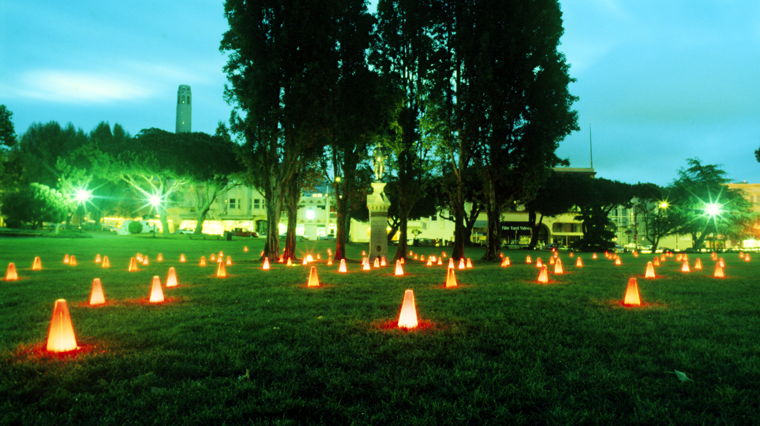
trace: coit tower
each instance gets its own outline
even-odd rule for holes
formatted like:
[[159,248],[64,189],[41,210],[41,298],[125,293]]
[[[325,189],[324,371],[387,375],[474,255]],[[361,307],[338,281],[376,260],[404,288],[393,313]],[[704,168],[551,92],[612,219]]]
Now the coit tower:
[[186,85],[180,85],[178,89],[176,121],[176,129],[175,133],[186,132],[191,132],[191,120],[192,112],[191,101],[192,95],[190,86]]

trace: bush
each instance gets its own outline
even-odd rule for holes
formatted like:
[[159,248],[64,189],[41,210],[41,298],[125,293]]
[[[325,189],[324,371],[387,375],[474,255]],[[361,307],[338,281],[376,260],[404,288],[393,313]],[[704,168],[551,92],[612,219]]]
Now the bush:
[[128,231],[132,234],[137,234],[142,233],[143,229],[143,225],[142,222],[136,221],[132,221],[128,226]]
[[59,192],[44,185],[36,183],[32,183],[27,187],[15,192],[5,193],[2,197],[2,210],[7,222],[15,224],[22,223],[29,223],[34,230],[45,221],[50,222],[60,222],[65,219],[68,207],[66,198]]

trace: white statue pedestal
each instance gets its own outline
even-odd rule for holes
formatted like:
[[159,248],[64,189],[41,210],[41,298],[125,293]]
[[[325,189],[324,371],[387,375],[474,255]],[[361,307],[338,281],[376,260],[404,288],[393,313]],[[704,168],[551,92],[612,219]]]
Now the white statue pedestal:
[[370,215],[370,229],[369,248],[368,253],[370,262],[373,262],[375,258],[383,256],[387,258],[388,254],[387,233],[388,210],[391,204],[387,197],[383,192],[386,182],[371,182],[373,192],[367,196],[367,205]]

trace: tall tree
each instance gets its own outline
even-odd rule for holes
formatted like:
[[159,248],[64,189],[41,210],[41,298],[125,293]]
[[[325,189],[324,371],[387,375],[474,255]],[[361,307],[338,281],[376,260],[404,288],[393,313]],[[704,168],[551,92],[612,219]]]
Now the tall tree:
[[363,207],[371,179],[371,174],[367,165],[368,153],[394,118],[395,106],[395,93],[386,80],[369,68],[366,55],[374,36],[373,27],[376,19],[368,13],[364,0],[346,0],[341,3],[343,10],[337,17],[338,27],[338,69],[339,77],[336,89],[333,93],[332,125],[327,153],[332,168],[330,177],[336,200],[337,225],[334,260],[345,259],[345,247],[350,229],[350,219],[352,212]]
[[336,1],[306,3],[296,0],[277,1],[263,0],[226,0],[225,15],[230,27],[221,40],[220,51],[231,53],[224,69],[230,84],[225,86],[225,100],[235,106],[230,121],[230,129],[244,141],[243,157],[248,169],[248,181],[262,192],[266,201],[268,229],[264,256],[279,257],[278,225],[280,220],[285,192],[290,180],[309,161],[303,152],[319,144],[324,136],[324,126],[330,103],[330,92],[337,78],[335,45],[336,23]]
[[377,9],[379,38],[371,57],[373,63],[385,75],[389,77],[402,94],[396,129],[396,137],[389,139],[386,144],[393,154],[389,160],[395,170],[395,178],[398,182],[399,232],[399,242],[394,259],[406,258],[407,251],[407,230],[408,216],[417,201],[417,194],[424,189],[425,183],[422,178],[426,168],[425,162],[429,147],[422,144],[420,133],[420,122],[424,109],[423,99],[430,76],[429,70],[432,53],[432,9],[430,0],[380,0]]
[[472,3],[471,16],[472,28],[462,34],[464,72],[469,75],[469,91],[481,102],[469,108],[478,141],[478,149],[484,161],[483,173],[486,208],[488,216],[487,246],[483,259],[488,260],[499,260],[498,251],[501,245],[500,222],[502,206],[517,200],[531,198],[550,174],[552,167],[562,163],[555,153],[560,141],[577,128],[577,113],[570,108],[577,98],[569,93],[568,86],[572,81],[564,55],[557,50],[563,31],[561,13],[558,0],[486,0]]
[[575,243],[575,248],[586,251],[607,250],[615,245],[612,241],[615,236],[614,225],[609,216],[612,210],[620,205],[631,208],[634,195],[633,187],[628,184],[602,178],[593,178],[583,175],[573,177],[574,201],[579,210],[579,215],[574,219],[582,221],[583,237]]

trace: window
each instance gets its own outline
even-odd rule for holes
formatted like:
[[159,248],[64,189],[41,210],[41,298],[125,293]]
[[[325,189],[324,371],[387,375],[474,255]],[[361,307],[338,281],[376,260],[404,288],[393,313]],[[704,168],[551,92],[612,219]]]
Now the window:
[[229,201],[229,209],[232,210],[237,209],[236,203],[236,199],[232,198],[230,198]]
[[191,102],[191,98],[189,95],[187,98],[187,104],[189,105]]
[[437,215],[432,215],[434,216],[431,216],[430,220],[433,221],[437,221]]
[[258,199],[254,199],[253,202],[253,208],[255,209],[259,209],[261,208],[260,201],[262,200]]

